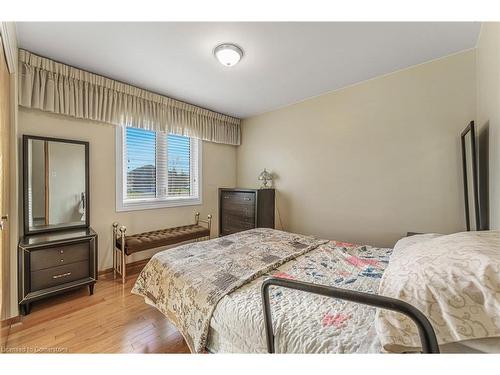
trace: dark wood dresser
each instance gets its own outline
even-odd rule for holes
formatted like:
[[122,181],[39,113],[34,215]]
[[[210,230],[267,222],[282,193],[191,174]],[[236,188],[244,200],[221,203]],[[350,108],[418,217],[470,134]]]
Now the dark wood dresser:
[[77,229],[26,236],[21,238],[18,249],[18,282],[19,304],[22,315],[29,314],[32,302],[74,289],[88,286],[90,294],[93,294],[93,287],[97,280],[97,234],[89,227],[82,229]]
[[275,189],[250,189],[228,188],[219,188],[219,235],[222,236],[250,229],[261,227],[270,228],[274,228],[275,218]]

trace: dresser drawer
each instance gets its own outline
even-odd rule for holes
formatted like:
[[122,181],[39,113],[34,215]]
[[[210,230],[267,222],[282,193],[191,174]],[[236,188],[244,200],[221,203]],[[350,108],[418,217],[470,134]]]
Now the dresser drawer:
[[253,225],[249,226],[251,225],[237,226],[232,225],[230,226],[223,227],[222,232],[221,230],[221,235],[227,235],[236,233],[251,229],[253,229],[256,227]]
[[230,213],[225,213],[222,218],[222,234],[230,234],[238,232],[255,228],[255,221],[254,217],[249,217],[238,215],[240,216],[229,214]]
[[232,215],[249,217],[253,219],[255,216],[255,206],[253,201],[235,200],[231,200],[225,201],[223,200],[221,207],[221,212],[224,214],[228,214]]
[[31,291],[34,291],[47,288],[88,277],[89,277],[89,261],[82,261],[61,266],[44,269],[37,271],[31,272]]
[[89,261],[89,243],[87,242],[74,244],[57,246],[49,249],[37,250],[32,250],[30,258],[30,271],[36,271],[48,268],[55,267],[72,263],[85,261]]
[[227,204],[232,205],[232,204],[243,205],[248,205],[255,206],[255,193],[251,192],[236,192],[226,191],[222,193],[222,203],[223,205]]
[[246,222],[250,224],[255,225],[255,212],[253,211],[246,211],[244,210],[236,211],[227,210],[223,213],[222,218],[222,224],[226,225],[229,224],[237,222]]
[[255,215],[255,207],[252,205],[244,205],[228,203],[229,204],[223,205],[222,206],[222,215],[225,216],[230,216],[243,217],[247,218],[252,221],[254,221]]

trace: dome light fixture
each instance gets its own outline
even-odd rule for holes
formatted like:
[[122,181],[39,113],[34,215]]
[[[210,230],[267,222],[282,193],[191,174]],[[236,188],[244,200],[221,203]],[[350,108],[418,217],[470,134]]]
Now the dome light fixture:
[[214,52],[213,50],[214,55],[221,64],[227,67],[231,67],[235,65],[240,61],[243,56],[243,50],[235,44],[229,43],[224,43],[215,47]]

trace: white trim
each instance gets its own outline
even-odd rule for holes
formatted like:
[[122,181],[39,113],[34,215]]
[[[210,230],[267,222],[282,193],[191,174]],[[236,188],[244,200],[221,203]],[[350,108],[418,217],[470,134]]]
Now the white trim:
[[0,22],[0,32],[2,39],[8,69],[10,74],[14,74],[16,71],[17,43],[15,22]]
[[127,203],[123,202],[118,206],[116,208],[116,212],[121,212],[141,210],[154,209],[185,206],[200,205],[202,204],[202,198],[185,198],[183,199],[177,198],[173,199],[153,200],[148,202],[146,201],[141,201],[131,202]]
[[124,180],[125,172],[125,165],[123,161],[123,150],[125,134],[123,126],[115,126],[115,158],[116,184],[115,189],[116,193],[115,212],[121,212],[141,210],[197,205],[202,205],[202,165],[202,141],[197,139],[192,139],[191,144],[193,145],[197,143],[198,163],[198,197],[183,197],[167,198],[161,199],[157,198],[129,201],[124,201],[125,191]]

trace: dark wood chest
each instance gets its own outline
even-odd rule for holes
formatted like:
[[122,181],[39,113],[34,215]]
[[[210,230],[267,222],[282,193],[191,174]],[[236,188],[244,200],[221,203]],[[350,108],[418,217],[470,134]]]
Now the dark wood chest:
[[32,302],[58,294],[76,288],[88,286],[91,295],[97,279],[97,234],[90,228],[86,228],[27,236],[22,238],[19,243],[18,254],[19,279],[18,283],[19,303],[21,312],[24,316],[29,313]]
[[219,235],[222,236],[246,230],[261,227],[270,228],[274,228],[275,218],[275,189],[249,189],[227,188],[219,188]]

